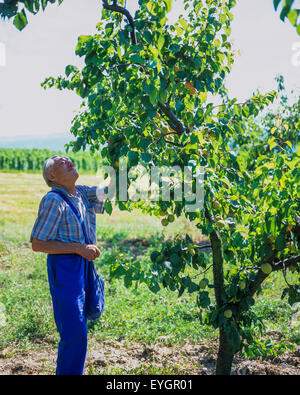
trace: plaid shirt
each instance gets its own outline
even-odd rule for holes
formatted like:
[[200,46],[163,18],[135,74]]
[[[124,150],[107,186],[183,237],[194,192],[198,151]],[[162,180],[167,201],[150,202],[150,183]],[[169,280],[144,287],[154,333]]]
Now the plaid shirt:
[[[85,243],[85,238],[79,221],[69,205],[57,194],[50,191],[42,198],[39,208],[38,215],[32,230],[30,241],[34,238],[45,241],[50,240],[54,240],[68,243],[69,242]],[[75,197],[62,188],[53,186],[52,190],[57,190],[63,192],[72,202],[80,213],[84,221],[91,244],[96,244],[96,213],[104,214],[104,207],[105,197],[104,192],[105,188],[82,186],[75,186]]]

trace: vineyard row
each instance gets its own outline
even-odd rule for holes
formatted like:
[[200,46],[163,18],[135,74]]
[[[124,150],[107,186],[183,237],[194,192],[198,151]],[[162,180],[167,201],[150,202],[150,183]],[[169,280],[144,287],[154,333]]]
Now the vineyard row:
[[66,156],[72,160],[78,170],[92,172],[96,172],[101,162],[101,157],[100,153],[96,153],[93,155],[88,152],[84,152],[80,151],[75,153],[73,152],[65,153],[61,151],[55,152],[48,149],[18,149],[0,148],[0,170],[32,171],[37,171],[42,170],[45,160],[55,155],[61,155]]

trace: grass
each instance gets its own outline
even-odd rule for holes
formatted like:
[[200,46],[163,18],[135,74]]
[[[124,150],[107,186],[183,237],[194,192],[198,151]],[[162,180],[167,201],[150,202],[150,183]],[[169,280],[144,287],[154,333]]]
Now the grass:
[[[176,293],[163,289],[155,295],[144,285],[127,288],[122,279],[109,279],[109,262],[116,258],[126,260],[139,259],[147,268],[151,251],[170,237],[178,233],[189,233],[194,239],[201,240],[202,236],[198,232],[185,218],[180,218],[166,228],[162,227],[158,218],[144,215],[138,210],[128,213],[114,208],[111,217],[106,213],[97,217],[97,244],[102,248],[102,254],[96,261],[97,270],[106,281],[106,308],[100,320],[89,324],[89,335],[98,341],[105,340],[118,341],[123,340],[148,344],[163,343],[168,345],[183,344],[188,340],[194,342],[209,340],[217,336],[217,332],[202,324],[196,304],[196,293],[178,298]],[[0,319],[0,351],[8,346],[24,350],[37,349],[45,344],[57,347],[58,337],[53,318],[51,301],[48,285],[45,254],[31,252],[29,241],[31,230],[35,220],[40,200],[48,190],[40,174],[14,173],[0,173],[0,318],[4,315],[4,319]],[[253,309],[264,321],[268,331],[278,331],[288,340],[299,344],[299,307],[290,307],[285,300],[280,300],[281,290],[285,285],[283,277],[280,273],[276,273],[264,285],[263,291]],[[176,374],[176,367],[167,366],[165,372],[157,371],[154,366],[145,365],[136,369],[136,374]],[[91,175],[86,175],[79,178],[79,184],[98,185],[98,179]],[[112,367],[109,373],[116,374],[120,372],[114,372]]]

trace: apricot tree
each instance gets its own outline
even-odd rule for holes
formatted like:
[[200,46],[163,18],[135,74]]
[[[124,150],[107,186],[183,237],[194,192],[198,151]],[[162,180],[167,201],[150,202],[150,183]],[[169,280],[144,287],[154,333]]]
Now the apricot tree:
[[[264,281],[275,272],[292,270],[295,280],[282,291],[291,303],[298,302],[300,289],[296,280],[299,273],[299,147],[293,133],[288,132],[294,121],[283,116],[269,120],[266,128],[258,127],[252,120],[278,96],[276,92],[252,95],[244,104],[228,98],[225,82],[234,60],[234,54],[230,40],[233,0],[184,0],[185,12],[175,23],[169,23],[167,15],[173,5],[171,0],[139,0],[139,7],[133,17],[124,6],[124,1],[103,1],[102,17],[97,26],[98,34],[79,36],[75,54],[84,58],[85,66],[80,70],[71,64],[66,67],[64,76],[46,78],[42,86],[72,90],[82,97],[82,105],[72,123],[71,131],[76,139],[69,144],[75,151],[90,146],[92,151],[99,150],[119,175],[122,156],[129,170],[141,163],[148,171],[155,166],[188,167],[194,175],[204,169],[203,206],[195,211],[187,210],[188,198],[176,200],[174,189],[169,200],[125,201],[119,198],[120,184],[117,177],[116,205],[122,210],[141,208],[144,213],[162,217],[165,225],[184,214],[210,241],[212,259],[187,235],[179,235],[152,253],[149,271],[136,260],[130,265],[114,264],[110,274],[124,277],[128,286],[134,281],[145,282],[153,292],[158,292],[162,286],[177,292],[179,297],[185,292],[197,294],[197,301],[205,323],[219,329],[219,349],[216,374],[230,374],[234,354],[241,350],[253,352],[262,345],[254,336],[253,326],[258,322],[252,308]],[[111,201],[106,201],[105,208],[109,214],[113,209]],[[197,187],[197,177],[191,180],[193,193]],[[131,180],[126,179],[126,186],[130,186]]]

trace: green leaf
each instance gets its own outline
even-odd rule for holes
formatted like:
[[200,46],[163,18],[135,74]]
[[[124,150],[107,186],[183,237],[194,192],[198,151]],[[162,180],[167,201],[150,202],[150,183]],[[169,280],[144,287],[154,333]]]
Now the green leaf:
[[155,263],[157,259],[160,254],[160,252],[158,251],[153,251],[150,256],[151,261],[154,263]]
[[184,104],[180,101],[178,100],[175,105],[176,112],[179,113],[184,109]]
[[152,158],[152,157],[149,153],[143,152],[141,154],[141,158],[145,163],[149,163]]
[[175,253],[174,253],[170,256],[170,260],[175,266],[176,264],[176,266],[181,264],[181,258]]
[[134,54],[130,56],[130,61],[134,63],[143,64],[145,63],[145,60],[138,54]]
[[29,1],[28,0],[24,2],[24,4],[27,10],[29,10],[32,14],[36,14],[39,10],[40,4],[39,5],[39,0]]
[[105,211],[110,215],[112,212],[112,206],[110,201],[108,199],[106,202],[105,200],[104,207]]
[[295,303],[299,303],[300,301],[300,285],[296,284],[294,285],[289,287],[289,294],[288,301],[291,306]]
[[272,135],[279,129],[275,126],[275,127],[272,128],[271,131],[270,131]]
[[146,150],[151,142],[153,140],[149,137],[144,137],[146,138],[142,138],[140,141],[140,145],[143,150]]
[[13,23],[15,26],[19,31],[23,30],[24,28],[28,23],[28,21],[24,9],[16,15],[13,21]]
[[190,277],[186,276],[183,276],[181,279],[182,286],[186,288],[190,286],[191,281]]
[[[189,286],[188,291],[190,293],[192,293],[199,290],[199,285],[191,281]],[[206,298],[206,305],[208,306],[206,306],[207,308],[210,303],[210,302],[209,298]]]
[[182,18],[181,17],[178,21],[184,29],[185,30],[187,30],[188,26],[188,22],[184,19]]
[[175,43],[173,44],[169,47],[169,48],[172,53],[176,53],[180,51],[181,50],[181,46]]
[[292,150],[293,148],[291,141],[288,140],[283,143],[287,144]]
[[115,267],[111,267],[110,272],[111,277],[116,277],[114,278],[120,277],[125,274],[126,271],[122,265],[119,265]]
[[275,146],[276,148],[277,144],[274,137],[271,137],[268,141],[268,143],[271,151]]
[[157,281],[152,281],[148,286],[150,290],[154,293],[157,293],[160,289],[160,287]]
[[149,88],[149,96],[150,102],[152,105],[156,104],[157,98],[157,91],[154,84],[151,84]]
[[127,210],[127,208],[125,204],[121,201],[119,201],[118,204],[120,210],[122,211]]
[[286,244],[285,232],[283,230],[276,239],[275,242],[275,246],[278,251],[280,251],[284,249]]
[[172,8],[172,0],[164,0],[165,3],[167,8],[167,12],[170,12]]
[[147,30],[146,29],[143,33],[143,38],[145,38],[145,40],[149,43],[147,44],[151,44],[152,40],[152,35],[151,31]]
[[158,41],[157,42],[157,46],[159,50],[160,52],[164,44],[165,40],[163,35],[159,35]]
[[114,27],[114,24],[112,23],[108,23],[107,25],[106,23],[105,29],[106,35],[109,36],[110,36],[113,31]]
[[139,153],[136,151],[130,150],[132,151],[129,151],[127,155],[131,166],[132,164],[133,166],[137,164],[138,162],[139,157]]
[[287,14],[289,20],[293,26],[296,26],[297,25],[297,21],[299,14],[299,10],[291,10],[288,14],[288,16]]
[[275,10],[277,11],[277,9],[281,1],[282,0],[273,0]]
[[206,308],[210,305],[210,301],[209,294],[207,291],[202,291],[204,292],[200,292],[197,299],[197,303],[200,307],[205,308]]
[[78,42],[75,51],[76,54],[80,56],[84,54],[81,53],[81,50],[85,43],[92,39],[92,36],[88,35],[83,35],[78,37]]
[[282,10],[280,14],[280,18],[283,22],[284,20],[290,11],[291,10],[292,2],[293,4],[294,0],[285,0],[285,2],[284,2]]
[[156,15],[155,8],[155,4],[152,3],[154,2],[148,2],[150,3],[146,4],[146,6],[148,10],[151,14]]
[[127,289],[128,288],[132,285],[132,280],[131,273],[130,275],[126,275],[124,278],[124,285]]
[[73,72],[79,71],[78,70],[75,66],[71,65],[67,65],[69,66],[66,66],[65,71],[65,73],[67,77]]
[[261,259],[261,261],[265,261],[272,257],[272,250],[269,243],[266,243],[261,246],[259,250],[259,254]]
[[180,36],[183,34],[184,30],[177,24],[176,23],[175,28],[179,37]]
[[185,290],[185,288],[186,287],[182,286],[181,287],[179,290],[178,294],[178,298],[181,297]]

